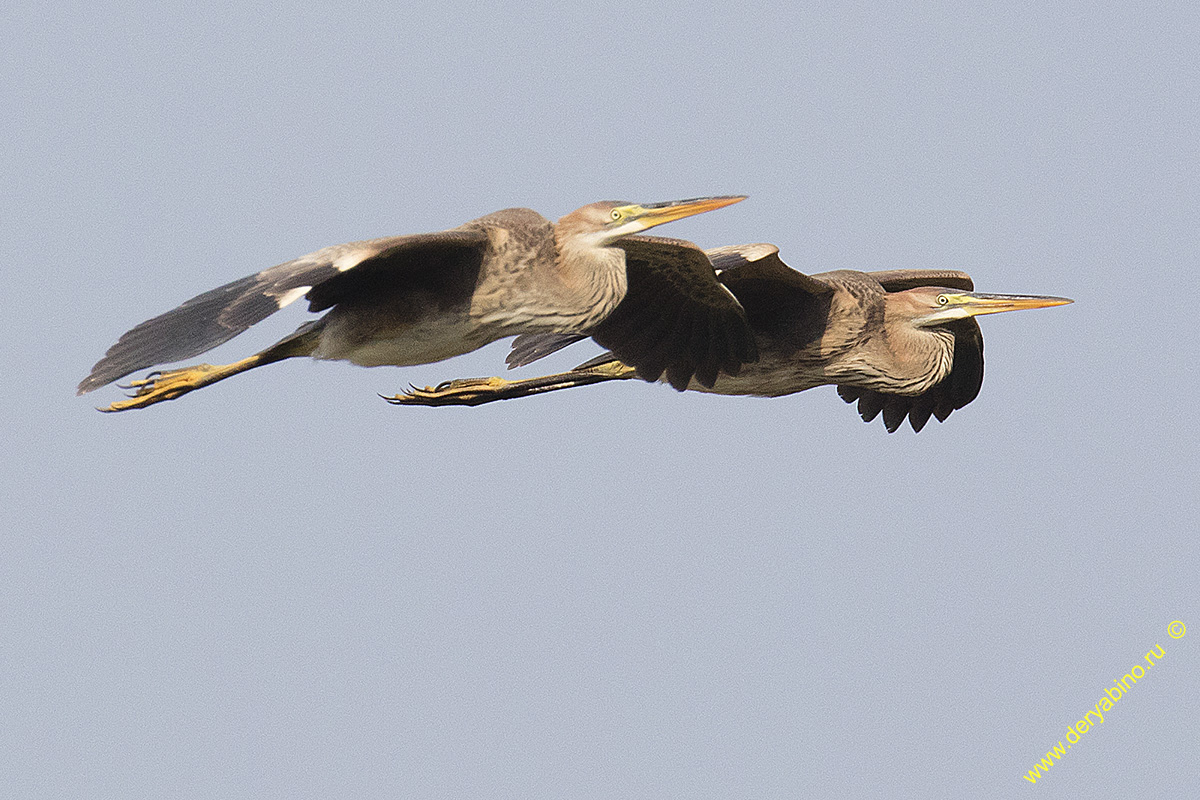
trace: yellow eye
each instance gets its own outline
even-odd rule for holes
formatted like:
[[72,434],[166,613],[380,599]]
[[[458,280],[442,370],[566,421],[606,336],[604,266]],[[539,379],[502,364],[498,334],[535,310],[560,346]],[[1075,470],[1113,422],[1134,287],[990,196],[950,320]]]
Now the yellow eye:
[[620,209],[613,209],[610,214],[612,221],[617,221],[621,219],[623,215]]
[[948,300],[947,295],[939,295],[937,298],[938,305],[943,306],[947,304]]

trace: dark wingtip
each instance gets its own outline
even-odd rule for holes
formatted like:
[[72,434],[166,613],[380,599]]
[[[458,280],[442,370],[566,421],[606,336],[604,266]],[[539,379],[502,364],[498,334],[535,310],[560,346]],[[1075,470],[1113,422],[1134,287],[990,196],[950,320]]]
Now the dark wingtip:
[[909,418],[911,426],[915,433],[919,433],[927,423],[933,412],[933,405],[926,403],[925,404],[915,405],[909,413]]
[[719,372],[717,365],[713,364],[698,367],[694,376],[698,383],[708,389],[712,389],[717,380]]
[[883,405],[881,396],[874,392],[864,392],[859,399],[858,406],[858,410],[863,420],[868,423],[872,422],[879,414],[883,409]]
[[275,297],[259,290],[259,273],[226,284],[191,298],[179,306],[141,323],[124,333],[107,351],[77,388],[79,395],[94,390],[141,369],[194,357],[227,341],[277,310],[279,305]]
[[694,367],[690,364],[679,364],[666,367],[666,373],[667,379],[670,385],[679,392],[683,392],[687,389],[694,371]]

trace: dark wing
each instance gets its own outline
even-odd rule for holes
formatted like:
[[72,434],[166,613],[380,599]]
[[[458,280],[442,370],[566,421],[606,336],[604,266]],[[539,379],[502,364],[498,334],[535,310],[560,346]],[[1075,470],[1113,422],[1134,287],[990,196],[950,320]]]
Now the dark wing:
[[518,335],[514,340],[506,359],[507,369],[512,369],[525,366],[575,343],[587,339],[588,335],[580,334],[548,333],[531,333]]
[[[517,335],[505,360],[510,369],[525,366],[588,337],[577,334],[543,333]],[[776,253],[778,249],[771,245],[746,245],[724,247],[704,251],[718,277],[718,281],[724,282],[720,274],[722,270],[736,269],[748,263],[753,259]],[[660,237],[636,237],[642,239],[668,242],[679,241]],[[604,361],[611,360],[612,354],[605,354]]]
[[833,291],[830,286],[819,280],[791,268],[778,257],[778,246],[766,243],[726,246],[705,251],[722,283],[731,288],[739,283],[747,281],[761,281],[773,283],[781,290],[801,291],[811,294],[825,294]]
[[924,286],[942,287],[967,291],[974,291],[973,281],[967,273],[956,270],[924,269],[904,269],[898,270],[879,271],[866,273],[880,283],[886,292],[897,292]]
[[[752,330],[769,334],[792,334],[798,320],[806,317],[799,309],[812,304],[813,299],[829,294],[832,290],[828,284],[790,268],[778,256],[778,248],[772,244],[757,243],[714,248],[705,251],[719,282],[732,292],[745,311]],[[506,361],[510,368],[524,366],[585,338],[577,334],[521,334],[514,341]],[[635,239],[672,243],[679,241],[652,237],[630,237]],[[611,352],[597,358],[601,363],[614,358]]]
[[752,330],[769,342],[767,346],[776,354],[799,350],[821,335],[826,325],[833,287],[815,276],[806,275],[791,268],[778,257],[778,248],[769,244],[753,244],[718,248],[707,252],[718,272],[718,279],[735,295],[745,308]]
[[208,291],[165,313],[142,323],[123,335],[77,387],[80,395],[129,374],[160,364],[191,358],[222,344],[302,296],[309,297],[311,311],[322,311],[349,297],[377,290],[398,277],[459,265],[469,275],[476,274],[488,241],[483,230],[458,230],[378,239],[331,246]]
[[963,408],[977,397],[982,384],[984,367],[982,334],[975,318],[965,318],[944,325],[954,333],[954,350],[952,367],[947,377],[923,394],[909,397],[884,393],[852,386],[838,385],[837,392],[848,403],[858,402],[858,410],[864,421],[870,422],[882,412],[885,426],[890,433],[896,431],[907,417],[915,433],[920,431],[932,416],[943,422],[955,410]]
[[588,332],[597,343],[608,348],[623,362],[635,368],[640,379],[655,381],[665,373],[671,385],[682,392],[693,376],[703,385],[711,388],[721,370],[734,376],[743,364],[758,359],[755,343],[743,309],[735,297],[717,281],[714,269],[704,252],[690,242],[658,237],[629,236],[615,243],[626,251],[627,294],[608,317]]
[[[705,251],[720,283],[730,290],[743,307],[752,330],[770,335],[793,335],[797,321],[806,317],[800,309],[810,306],[814,299],[829,294],[832,288],[823,282],[792,269],[779,259],[777,246],[765,243],[718,247]],[[552,334],[525,334],[517,337],[506,360],[511,368],[527,365],[583,338],[576,334]],[[636,239],[672,243],[678,241],[652,237],[636,237]],[[602,361],[612,360],[613,354],[607,353],[597,358]]]

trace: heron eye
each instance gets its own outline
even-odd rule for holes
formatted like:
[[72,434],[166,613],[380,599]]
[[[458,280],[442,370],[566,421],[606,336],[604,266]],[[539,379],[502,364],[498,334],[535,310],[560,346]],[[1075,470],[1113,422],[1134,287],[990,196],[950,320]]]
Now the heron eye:
[[938,305],[943,306],[947,304],[948,298],[944,295],[939,295],[937,298]]
[[613,209],[610,215],[613,221],[621,220],[622,216],[622,212],[618,209]]

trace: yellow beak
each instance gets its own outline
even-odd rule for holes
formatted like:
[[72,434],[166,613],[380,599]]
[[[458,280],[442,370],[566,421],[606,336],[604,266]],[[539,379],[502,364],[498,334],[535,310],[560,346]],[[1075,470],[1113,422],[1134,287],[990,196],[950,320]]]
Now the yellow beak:
[[744,200],[747,196],[715,196],[652,204],[624,206],[620,210],[628,217],[628,222],[635,230],[630,232],[645,230],[669,222],[724,207]]
[[964,293],[945,294],[949,306],[956,307],[966,314],[962,316],[973,316],[1019,310],[1058,306],[1072,303],[1072,299],[1050,296],[995,294],[970,292]]

